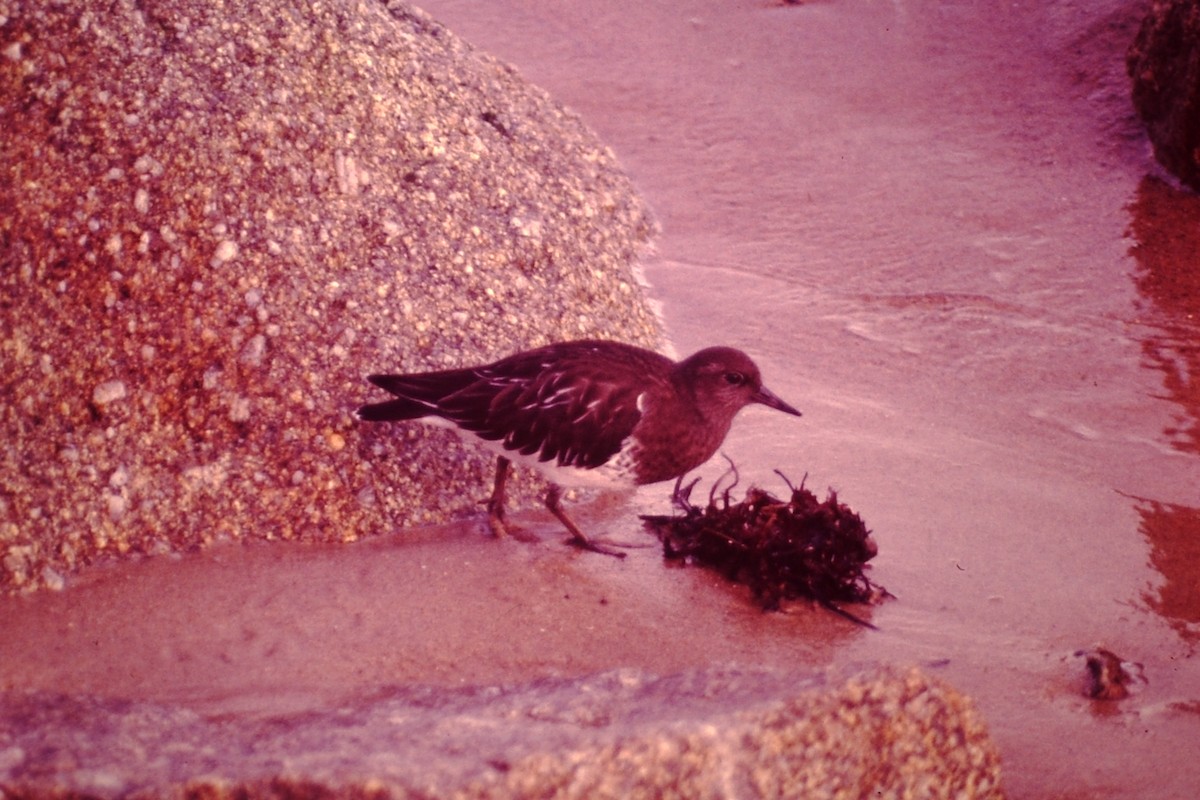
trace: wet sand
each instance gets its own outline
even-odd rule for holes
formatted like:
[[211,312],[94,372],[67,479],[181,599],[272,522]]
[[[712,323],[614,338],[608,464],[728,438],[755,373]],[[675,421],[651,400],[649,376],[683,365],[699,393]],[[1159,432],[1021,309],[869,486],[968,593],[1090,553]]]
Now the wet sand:
[[[551,518],[534,515],[524,521],[546,539],[538,544],[493,540],[477,524],[432,528],[350,546],[228,546],[179,560],[163,558],[91,572],[64,592],[2,601],[6,647],[0,678],[2,685],[186,704],[211,715],[243,713],[267,715],[333,705],[384,687],[410,684],[452,686],[514,684],[545,677],[585,675],[618,666],[642,667],[664,675],[710,663],[792,666],[829,664],[837,647],[865,630],[823,611],[763,615],[744,592],[703,571],[665,566],[657,547],[636,547],[624,561],[568,548]],[[612,524],[612,540],[651,546],[652,536],[632,533],[626,520]],[[608,527],[585,512],[594,532]]]
[[[210,713],[268,713],[323,704],[385,684],[507,682],[631,665],[666,671],[707,663],[812,664],[917,663],[976,698],[999,744],[1012,797],[1190,798],[1200,784],[1200,766],[1179,757],[1200,740],[1200,609],[1195,542],[1200,533],[1200,399],[1195,380],[1200,307],[1182,264],[1198,262],[1195,200],[1145,176],[1158,174],[1128,106],[1122,55],[1139,16],[1136,4],[849,3],[487,4],[440,0],[424,6],[466,39],[508,61],[582,115],[620,155],[664,225],[647,272],[680,353],[720,341],[750,350],[774,390],[806,413],[797,421],[752,408],[740,417],[725,448],[748,481],[781,491],[774,468],[817,489],[832,485],[874,530],[880,551],[871,576],[898,597],[871,612],[875,633],[804,605],[762,615],[742,592],[699,570],[666,567],[652,545],[622,561],[570,551],[546,514],[527,515],[543,544],[488,541],[477,521],[342,548],[252,547],[91,571],[61,593],[0,601],[0,684],[185,702]],[[667,510],[667,486],[585,505],[580,520],[603,537],[653,545],[634,515]],[[1106,704],[1081,697],[1083,660],[1074,653],[1100,644],[1143,666],[1131,698]],[[715,463],[701,472],[711,482],[724,468]]]

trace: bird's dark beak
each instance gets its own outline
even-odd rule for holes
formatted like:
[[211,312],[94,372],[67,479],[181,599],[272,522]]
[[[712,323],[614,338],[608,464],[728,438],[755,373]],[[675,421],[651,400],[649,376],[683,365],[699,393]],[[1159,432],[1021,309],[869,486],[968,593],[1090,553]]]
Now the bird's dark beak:
[[797,410],[763,386],[759,388],[751,398],[751,402],[756,402],[792,415],[801,416],[801,412]]

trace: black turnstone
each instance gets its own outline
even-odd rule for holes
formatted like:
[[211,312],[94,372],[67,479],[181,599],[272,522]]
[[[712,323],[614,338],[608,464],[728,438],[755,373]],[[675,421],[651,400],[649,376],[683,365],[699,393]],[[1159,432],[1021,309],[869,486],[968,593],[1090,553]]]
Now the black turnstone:
[[722,443],[738,410],[754,402],[797,416],[801,413],[764,387],[756,364],[744,353],[731,347],[709,347],[677,363],[653,351],[618,342],[585,340],[559,343],[517,353],[485,366],[401,375],[370,375],[366,379],[397,398],[360,407],[356,416],[363,421],[413,420],[454,426],[499,454],[492,495],[487,504],[491,528],[498,536],[508,531],[504,492],[510,459],[537,468],[552,482],[544,503],[573,536],[575,545],[620,556],[592,543],[562,510],[560,485],[619,488],[677,479],[707,461]]

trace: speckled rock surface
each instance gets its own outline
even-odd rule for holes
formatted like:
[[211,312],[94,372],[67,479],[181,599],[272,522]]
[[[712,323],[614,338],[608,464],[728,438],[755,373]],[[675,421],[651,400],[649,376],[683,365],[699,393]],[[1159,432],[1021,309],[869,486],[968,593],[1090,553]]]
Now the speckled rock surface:
[[471,49],[421,12],[391,0],[115,0],[0,0],[0,399],[0,591],[57,585],[76,567],[109,555],[184,550],[221,538],[344,540],[479,510],[492,460],[441,430],[356,426],[349,413],[374,394],[361,378],[368,372],[430,369],[483,361],[550,340],[597,336],[654,345],[660,333],[630,266],[654,226],[611,153],[574,117],[507,67]]
[[1126,57],[1127,70],[1133,82],[1132,101],[1145,123],[1158,161],[1194,190],[1200,191],[1200,0],[1156,0],[1148,12]]
[[662,678],[624,669],[574,681],[550,681],[510,688],[396,690],[361,705],[292,718],[207,720],[179,708],[0,693],[0,747],[0,787],[24,797],[408,797],[710,798],[839,797],[1002,798],[997,752],[972,705],[962,695],[917,671],[879,670],[840,680],[763,670],[713,669]]

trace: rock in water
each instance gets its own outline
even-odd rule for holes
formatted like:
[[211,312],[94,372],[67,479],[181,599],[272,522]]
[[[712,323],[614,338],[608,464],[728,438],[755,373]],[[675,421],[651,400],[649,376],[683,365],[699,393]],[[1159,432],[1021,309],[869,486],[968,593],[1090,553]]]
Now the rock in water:
[[208,720],[192,712],[157,705],[0,693],[0,725],[13,732],[0,754],[0,785],[22,797],[169,797],[246,798],[287,796],[324,797],[656,798],[661,797],[906,797],[1002,799],[999,754],[969,699],[916,670],[879,669],[846,678],[780,671],[711,668],[672,676],[654,676],[635,670],[618,670],[575,680],[544,680],[524,686],[459,689],[405,688],[380,693],[369,702],[289,717]]
[[1161,0],[1153,4],[1127,54],[1126,66],[1133,83],[1133,102],[1145,123],[1158,160],[1192,189],[1200,191],[1200,3],[1195,0]]

